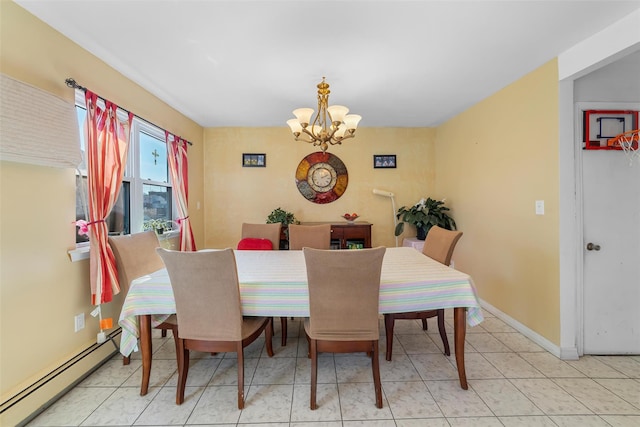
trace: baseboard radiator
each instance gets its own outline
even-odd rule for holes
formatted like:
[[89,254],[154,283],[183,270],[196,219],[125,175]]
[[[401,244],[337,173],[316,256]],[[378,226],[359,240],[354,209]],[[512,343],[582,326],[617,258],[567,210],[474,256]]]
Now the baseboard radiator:
[[0,425],[5,426],[13,425],[22,427],[32,420],[72,389],[120,351],[115,339],[121,332],[120,327],[108,335],[106,341],[100,344],[94,343],[17,393],[0,403]]

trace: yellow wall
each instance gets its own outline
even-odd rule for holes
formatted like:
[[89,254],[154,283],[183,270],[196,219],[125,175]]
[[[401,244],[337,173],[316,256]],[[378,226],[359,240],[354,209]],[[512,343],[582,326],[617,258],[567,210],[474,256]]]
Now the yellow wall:
[[[437,128],[436,149],[436,186],[438,195],[450,201],[458,226],[464,233],[454,253],[455,266],[472,276],[482,299],[554,343],[559,345],[559,242],[558,157],[558,88],[557,61],[553,60]],[[545,200],[545,216],[535,216],[535,200]]]
[[[75,218],[75,176],[73,170],[43,167],[7,162],[0,162],[0,337],[0,391],[3,401],[95,342],[98,329],[97,322],[91,316],[88,261],[71,262],[66,252],[75,246],[73,222]],[[202,128],[157,99],[87,52],[12,2],[2,1],[0,5],[0,72],[74,102],[74,91],[64,84],[65,78],[73,77],[81,84],[140,116],[193,142],[190,153],[190,195],[192,201],[203,200],[202,164],[203,136]],[[2,416],[1,425],[12,425],[32,412],[68,384],[58,384],[58,389],[21,404]],[[193,209],[190,214],[197,243],[204,241],[203,212]],[[118,317],[122,299],[121,294],[104,307],[105,316]],[[74,334],[74,315],[85,313],[87,327]]]
[[[204,175],[206,247],[235,247],[240,237],[242,222],[264,223],[271,210],[279,207],[293,213],[301,222],[324,221],[344,222],[340,217],[343,213],[359,213],[360,220],[372,223],[372,245],[395,246],[391,199],[371,193],[374,188],[395,192],[397,206],[414,203],[434,191],[434,130],[429,128],[360,128],[355,139],[346,140],[341,146],[330,147],[328,151],[340,158],[345,164],[349,173],[349,182],[346,192],[338,200],[328,204],[316,204],[304,199],[295,186],[295,171],[301,160],[308,154],[318,150],[310,144],[295,141],[287,127],[277,128],[212,128],[205,131]],[[373,169],[373,154],[397,154],[397,169]],[[242,167],[241,160],[243,153],[266,153],[266,168]],[[415,227],[406,227],[405,235],[415,236]]]
[[[308,144],[294,141],[287,128],[201,128],[38,20],[12,2],[0,2],[0,71],[72,101],[74,92],[63,84],[68,76],[140,116],[190,140],[190,215],[198,248],[236,246],[242,222],[264,222],[269,212],[278,207],[291,211],[302,221],[343,221],[339,216],[346,212],[359,212],[362,220],[373,223],[373,245],[394,246],[393,221],[390,199],[372,194],[373,187],[396,193],[396,207],[413,204],[422,197],[446,198],[454,218],[465,233],[454,255],[456,267],[472,275],[483,299],[556,344],[559,340],[558,217],[558,148],[557,63],[552,61],[436,129],[370,128],[364,119],[355,139],[328,150],[342,159],[349,171],[349,185],[344,195],[334,203],[319,206],[304,199],[295,188],[294,172],[302,157],[316,150]],[[74,246],[75,188],[74,171],[2,162],[0,166],[0,264],[1,392],[4,399],[96,341],[97,324],[90,318],[88,261],[71,263],[65,251]],[[241,153],[267,153],[267,168],[242,168]],[[372,154],[397,154],[397,169],[373,169]],[[73,333],[73,317],[83,311],[87,316],[87,329]],[[21,409],[23,418],[47,400],[31,401]],[[546,200],[545,216],[534,215],[534,200]],[[117,302],[105,310],[117,318]],[[406,227],[405,236],[415,235],[414,227]],[[2,418],[2,424],[16,424],[14,419]]]

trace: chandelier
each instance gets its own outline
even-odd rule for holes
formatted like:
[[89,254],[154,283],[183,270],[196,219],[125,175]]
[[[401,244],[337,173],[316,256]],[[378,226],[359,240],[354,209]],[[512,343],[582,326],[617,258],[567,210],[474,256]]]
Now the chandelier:
[[346,114],[350,111],[347,107],[339,105],[328,106],[328,100],[330,92],[329,88],[329,84],[325,82],[325,76],[323,79],[317,86],[318,90],[318,112],[312,122],[311,118],[315,111],[311,108],[299,108],[293,111],[296,118],[288,120],[287,123],[291,129],[296,141],[303,141],[320,147],[323,153],[327,150],[329,144],[333,145],[341,144],[343,140],[354,137],[357,126],[362,117],[354,114]]

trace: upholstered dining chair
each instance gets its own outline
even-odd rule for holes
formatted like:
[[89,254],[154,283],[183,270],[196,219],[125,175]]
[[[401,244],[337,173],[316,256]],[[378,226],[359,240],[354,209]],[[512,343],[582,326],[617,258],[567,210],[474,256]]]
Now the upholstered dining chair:
[[241,238],[267,239],[271,242],[273,250],[279,250],[280,245],[281,223],[261,224],[243,223],[242,225]]
[[[110,236],[108,240],[115,258],[121,288],[126,294],[132,281],[137,278],[151,273],[165,267],[163,262],[156,252],[156,248],[161,247],[155,231],[150,230],[148,231],[126,235]],[[171,329],[177,347],[177,320],[174,314],[155,328],[162,330],[162,336],[166,336],[166,331]],[[147,390],[149,380],[148,376],[143,375],[142,382],[142,390]],[[124,357],[123,364],[129,364],[129,357]]]
[[[300,250],[304,247],[319,249],[330,249],[331,243],[331,225],[329,224],[305,225],[295,224],[291,224],[288,226],[289,232],[289,250]],[[283,333],[283,345],[286,345],[286,333]],[[286,322],[281,325],[286,329]]]
[[[242,238],[238,244],[237,250],[278,250],[279,246],[281,231],[281,223],[260,224],[242,223]],[[286,317],[280,317],[281,327],[281,345],[286,347],[288,330]]]
[[323,352],[345,353],[364,352],[371,356],[372,369],[377,408],[382,408],[382,398],[378,355],[379,327],[378,323],[380,279],[383,258],[386,250],[383,246],[378,248],[347,251],[320,250],[309,248],[303,248],[308,278],[310,317],[306,320],[304,325],[309,344],[309,352],[311,359],[311,375],[310,408],[316,410],[317,371],[318,353]]
[[304,247],[319,249],[329,249],[331,244],[331,225],[329,224],[310,225],[290,224],[289,227],[289,250],[300,250]]
[[[432,226],[428,233],[424,244],[422,253],[427,256],[447,266],[450,265],[452,255],[458,241],[462,236],[464,232],[448,230],[437,226]],[[427,330],[427,318],[437,317],[439,333],[443,342],[444,352],[448,357],[451,354],[445,327],[444,313],[444,309],[437,309],[428,311],[396,313],[385,314],[386,348],[386,360],[390,362],[392,357],[393,333],[395,320],[400,319],[422,319],[423,330]]]
[[272,340],[273,330],[272,317],[243,317],[235,256],[232,249],[212,250],[193,252],[172,251],[162,248],[157,248],[158,253],[166,265],[174,295],[178,321],[180,325],[178,332],[178,383],[175,402],[179,405],[184,402],[184,394],[189,368],[190,350],[205,352],[237,352],[238,388],[237,409],[244,409],[244,348],[256,340],[265,330],[267,355],[273,357]]

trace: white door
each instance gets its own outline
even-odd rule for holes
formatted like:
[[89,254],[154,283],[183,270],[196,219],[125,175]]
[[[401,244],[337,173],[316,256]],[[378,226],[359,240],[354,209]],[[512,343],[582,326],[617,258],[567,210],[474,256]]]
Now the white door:
[[583,348],[584,354],[640,354],[640,161],[636,160],[631,168],[627,158],[622,151],[584,150],[582,154],[583,208],[583,258]]

